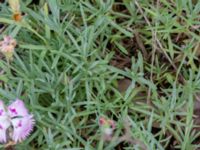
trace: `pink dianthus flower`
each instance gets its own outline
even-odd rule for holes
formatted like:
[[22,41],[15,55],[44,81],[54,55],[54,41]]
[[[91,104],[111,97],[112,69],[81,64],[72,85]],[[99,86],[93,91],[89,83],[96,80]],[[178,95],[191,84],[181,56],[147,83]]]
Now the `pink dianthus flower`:
[[[1,143],[5,143],[8,142],[9,139],[12,139],[15,143],[20,142],[25,139],[30,134],[33,129],[35,122],[34,118],[33,120],[33,115],[29,114],[22,100],[16,99],[12,104],[7,107],[6,108],[2,100],[0,100],[0,141]],[[12,127],[12,132],[8,134],[8,132],[7,132],[10,127]]]

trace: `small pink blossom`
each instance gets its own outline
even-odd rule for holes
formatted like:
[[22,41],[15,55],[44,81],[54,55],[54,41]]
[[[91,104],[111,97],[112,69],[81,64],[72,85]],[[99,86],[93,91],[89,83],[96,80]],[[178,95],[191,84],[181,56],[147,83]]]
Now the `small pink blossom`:
[[[29,114],[22,100],[17,99],[16,101],[15,101],[10,105],[6,108],[2,100],[0,100],[0,141],[1,143],[5,143],[8,142],[8,141],[7,136],[15,142],[20,142],[25,139],[30,134],[33,129],[35,122],[33,118],[33,115]],[[12,127],[12,133],[7,134],[9,133],[7,133],[9,127]]]
[[12,59],[12,58],[14,51],[15,48],[17,44],[16,40],[14,39],[10,36],[4,36],[4,37],[3,41],[0,41],[0,50],[8,59]]

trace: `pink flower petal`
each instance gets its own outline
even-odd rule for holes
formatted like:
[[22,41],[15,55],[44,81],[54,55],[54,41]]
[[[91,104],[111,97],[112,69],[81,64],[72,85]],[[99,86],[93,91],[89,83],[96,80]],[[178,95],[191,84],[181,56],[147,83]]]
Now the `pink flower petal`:
[[12,37],[10,36],[4,36],[4,42],[9,43],[12,39]]
[[109,125],[113,128],[111,129],[115,129],[115,122],[112,120],[108,120]]
[[7,139],[6,138],[6,132],[9,126],[10,126],[10,122],[9,117],[6,111],[5,106],[2,100],[0,100],[0,142],[2,143],[6,143]]
[[22,118],[16,118],[12,119],[12,122],[11,120],[13,127],[13,129],[12,140],[16,142],[19,142],[25,139],[30,134],[33,129],[33,127],[35,123],[35,122],[32,115],[28,115]]
[[15,101],[10,105],[8,106],[8,110],[10,117],[11,117],[22,116],[20,117],[27,116],[28,115],[28,111],[25,106],[23,101],[18,99],[15,100],[17,101]]
[[106,123],[106,119],[104,117],[100,117],[99,119],[99,123],[101,126],[105,124]]
[[7,139],[6,132],[8,128],[9,126],[10,128],[10,123],[11,123],[8,117],[5,115],[6,116],[1,116],[0,119],[0,143],[6,143]]
[[0,117],[3,116],[5,116],[7,114],[6,111],[5,106],[2,100],[0,100]]

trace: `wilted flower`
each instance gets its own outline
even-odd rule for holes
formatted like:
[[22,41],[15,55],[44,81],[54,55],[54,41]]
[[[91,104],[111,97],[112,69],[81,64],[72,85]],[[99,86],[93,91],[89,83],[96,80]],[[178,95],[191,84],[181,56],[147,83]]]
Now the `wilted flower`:
[[13,13],[18,12],[20,12],[20,5],[19,0],[8,0],[10,6],[13,12]]
[[115,128],[115,124],[113,120],[107,119],[103,117],[100,117],[99,122],[101,129],[102,132],[105,139],[105,140],[110,139],[113,133],[113,131]]
[[17,43],[15,39],[14,39],[10,36],[4,36],[4,37],[3,41],[0,41],[0,51],[5,55],[8,60],[12,59],[15,47],[16,47]]
[[13,19],[16,21],[21,21],[22,18],[20,8],[20,4],[19,0],[10,0],[8,1],[10,6],[13,13]]
[[[10,139],[15,142],[15,143],[20,142],[26,138],[30,133],[33,129],[35,122],[33,118],[33,115],[29,114],[22,100],[17,99],[17,100],[7,107],[6,108],[2,100],[0,100],[0,141],[1,143],[5,143],[9,141]],[[9,130],[7,129],[12,129],[10,133],[8,133]]]

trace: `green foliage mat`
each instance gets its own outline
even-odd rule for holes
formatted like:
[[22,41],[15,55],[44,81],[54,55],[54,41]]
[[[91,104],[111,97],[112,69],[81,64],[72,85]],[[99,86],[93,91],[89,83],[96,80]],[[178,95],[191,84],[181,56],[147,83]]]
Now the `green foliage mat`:
[[[1,40],[4,35],[9,35],[16,39],[17,43],[13,59],[9,64],[1,55],[0,65],[1,71],[0,77],[1,83],[0,96],[7,104],[17,97],[24,101],[36,120],[36,125],[31,135],[24,141],[16,146],[16,149],[33,150],[85,150],[135,150],[139,149],[158,150],[170,149],[193,150],[200,148],[199,131],[200,108],[199,104],[200,74],[199,64],[200,48],[200,1],[184,0],[77,0],[41,0],[35,3],[30,0],[24,0],[19,3],[22,14],[22,20],[16,21],[12,19],[12,11],[6,2],[0,4]],[[116,125],[112,139],[107,141],[102,138],[99,122],[101,116],[114,120]]]

